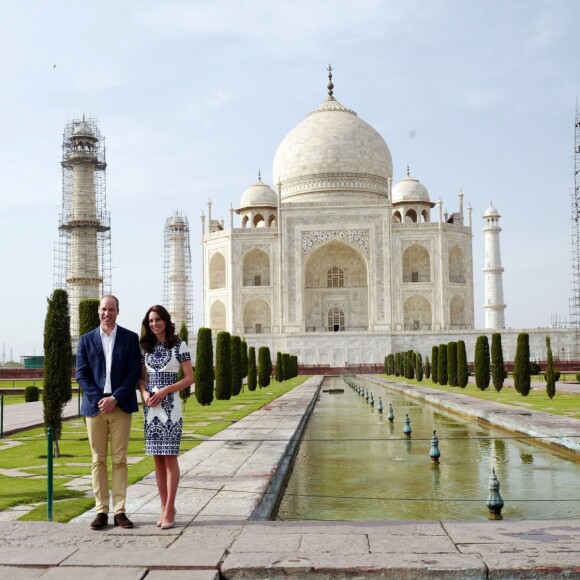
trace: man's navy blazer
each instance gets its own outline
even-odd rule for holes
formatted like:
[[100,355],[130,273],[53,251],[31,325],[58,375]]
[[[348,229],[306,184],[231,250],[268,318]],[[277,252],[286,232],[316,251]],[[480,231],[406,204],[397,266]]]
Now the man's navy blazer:
[[[138,334],[117,325],[117,329],[112,357],[111,372],[111,382],[112,394],[117,401],[118,407],[128,413],[136,412],[138,408],[136,392],[136,387],[141,371],[141,358]],[[105,396],[103,391],[106,378],[105,356],[102,345],[100,333],[100,326],[80,337],[77,350],[76,367],[76,379],[83,392],[81,407],[81,416],[95,416],[99,414],[98,402]]]

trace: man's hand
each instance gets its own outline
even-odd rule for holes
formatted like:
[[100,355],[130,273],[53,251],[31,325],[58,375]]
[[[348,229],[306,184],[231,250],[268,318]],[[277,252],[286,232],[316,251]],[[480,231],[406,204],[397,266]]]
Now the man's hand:
[[98,406],[100,411],[106,413],[112,412],[115,409],[116,405],[116,401],[110,396],[108,396],[103,398],[99,401]]

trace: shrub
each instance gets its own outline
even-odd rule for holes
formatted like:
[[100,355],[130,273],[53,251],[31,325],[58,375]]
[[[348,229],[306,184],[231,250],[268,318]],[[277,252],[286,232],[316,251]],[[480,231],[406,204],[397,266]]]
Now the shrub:
[[426,356],[425,363],[425,372],[424,374],[425,378],[429,379],[431,374],[431,367],[429,359],[429,356]]
[[506,376],[506,372],[503,357],[503,352],[501,338],[501,333],[492,333],[491,352],[491,377],[493,385],[496,391],[500,392],[503,387],[503,383]]
[[256,362],[255,347],[250,346],[248,352],[248,377],[247,381],[249,390],[252,391],[256,390],[257,382],[257,375]]
[[210,328],[200,327],[198,331],[195,366],[195,395],[196,399],[200,405],[205,406],[210,405],[214,397],[214,375],[213,352],[212,334]]
[[467,361],[467,356],[465,342],[462,340],[457,340],[457,383],[459,387],[464,388],[467,386],[469,378],[469,371]]
[[269,347],[263,346],[259,347],[258,354],[258,368],[257,372],[258,380],[258,385],[262,388],[267,387],[270,383],[271,364]]
[[248,373],[248,347],[246,341],[242,339],[240,343],[241,354],[242,376],[242,380],[247,377]]
[[[179,391],[179,396],[184,405],[185,405],[191,394],[191,384],[185,388]],[[188,331],[184,321],[182,323],[179,332],[178,336],[184,343],[188,344]],[[177,379],[178,381],[182,380],[184,376],[182,368],[180,366]]]
[[447,344],[440,344],[438,350],[438,380],[439,384],[443,385],[447,385],[448,381],[447,368]]
[[557,382],[559,381],[561,376],[561,372],[558,370],[554,369],[554,381]]
[[24,394],[25,402],[34,402],[39,401],[39,388],[36,386],[30,386],[30,385],[25,387],[25,392]]
[[458,380],[457,373],[458,375],[457,362],[457,342],[451,340],[447,345],[447,368],[448,384],[454,387],[458,385]]
[[414,377],[413,352],[414,351],[410,350],[406,352],[405,359],[405,377],[408,379],[413,379]]
[[100,326],[99,312],[98,312],[100,301],[99,299],[84,299],[79,304],[79,336],[80,336]]
[[422,357],[420,353],[416,353],[415,373],[416,379],[420,383],[423,379]]
[[279,350],[276,355],[276,367],[275,369],[276,373],[275,377],[277,382],[281,383],[284,379],[283,371],[282,354]]
[[438,346],[433,346],[432,349],[431,365],[432,383],[438,383],[438,353],[439,349]]
[[551,347],[550,338],[546,335],[547,359],[547,364],[545,373],[546,387],[546,391],[549,398],[551,399],[555,396],[556,392],[556,388],[555,384],[557,379],[555,377],[555,372],[553,366],[553,355]]
[[529,364],[530,371],[530,375],[539,375],[541,371],[540,365],[536,362],[534,361],[530,361]]
[[388,373],[386,374],[393,375],[394,375],[395,359],[394,354],[390,353],[387,357],[388,367]]
[[576,376],[576,382],[579,382],[580,384],[580,373],[577,373]]
[[242,374],[241,345],[241,338],[234,334],[230,339],[231,343],[230,345],[231,367],[232,379],[231,377],[232,395],[236,396],[241,392],[243,379]]
[[529,393],[531,385],[530,353],[529,346],[529,335],[526,333],[520,333],[517,338],[516,354],[514,364],[513,378],[515,390],[523,396],[527,396]]
[[230,400],[232,393],[232,380],[231,357],[231,342],[230,333],[226,331],[222,331],[217,334],[216,347],[215,373],[216,377],[215,392],[216,400]]
[[490,379],[490,359],[489,344],[487,336],[483,335],[477,337],[475,349],[475,358],[474,362],[475,366],[475,378],[476,386],[481,390],[485,390],[489,387]]

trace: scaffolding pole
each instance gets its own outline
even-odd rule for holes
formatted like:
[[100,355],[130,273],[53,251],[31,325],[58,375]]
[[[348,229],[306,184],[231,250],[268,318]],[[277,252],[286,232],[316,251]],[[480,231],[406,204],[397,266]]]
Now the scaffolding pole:
[[574,137],[574,185],[571,196],[572,271],[572,294],[570,300],[570,322],[574,331],[573,360],[577,361],[580,360],[580,113],[578,107],[578,103],[576,103]]

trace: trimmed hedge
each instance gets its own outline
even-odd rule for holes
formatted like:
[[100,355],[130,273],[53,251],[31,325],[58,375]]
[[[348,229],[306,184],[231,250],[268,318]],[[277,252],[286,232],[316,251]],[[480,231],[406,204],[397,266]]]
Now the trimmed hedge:
[[216,350],[215,373],[216,377],[215,394],[217,400],[229,400],[232,395],[232,380],[231,357],[231,337],[229,332],[225,331],[218,332],[216,343]]
[[491,377],[492,383],[496,391],[499,392],[502,390],[504,381],[506,377],[506,373],[503,355],[503,351],[501,337],[501,333],[492,333],[491,350]]
[[440,344],[438,351],[438,383],[442,385],[448,385],[447,362],[447,344]]
[[458,357],[457,342],[451,340],[447,345],[447,364],[448,384],[453,387],[458,386],[458,367],[457,369]]
[[39,389],[37,386],[26,386],[24,396],[25,402],[34,402],[39,401],[40,398]]
[[462,340],[457,340],[457,383],[459,387],[464,388],[467,386],[469,378],[469,372],[467,360],[467,356],[465,342]]
[[438,362],[439,346],[433,346],[432,349],[431,365],[432,383],[438,383]]
[[515,390],[523,396],[527,396],[530,392],[531,384],[530,356],[529,343],[529,335],[526,333],[519,333],[517,340],[516,354],[515,358],[513,376]]
[[195,395],[196,399],[200,405],[205,406],[212,404],[214,396],[214,375],[213,352],[212,333],[210,328],[202,327],[198,330],[195,367]]
[[488,338],[484,335],[479,335],[476,341],[474,365],[475,367],[475,380],[477,388],[481,390],[485,390],[489,387],[490,379],[490,355]]

